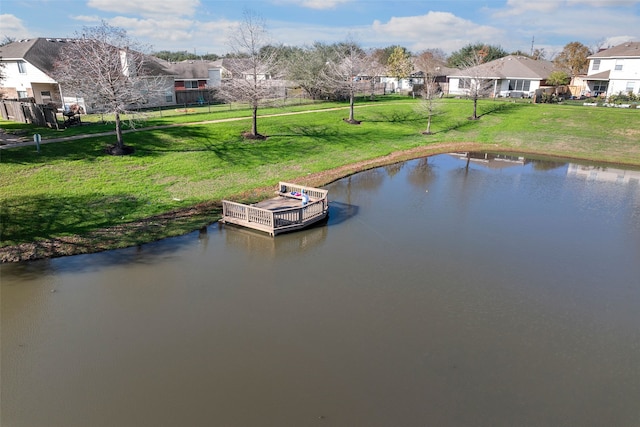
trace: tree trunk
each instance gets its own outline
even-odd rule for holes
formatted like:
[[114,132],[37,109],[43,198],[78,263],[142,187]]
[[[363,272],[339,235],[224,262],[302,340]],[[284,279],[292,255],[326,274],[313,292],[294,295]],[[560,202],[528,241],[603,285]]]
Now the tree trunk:
[[428,117],[428,122],[426,132],[424,133],[428,134],[431,134],[431,126],[432,116],[430,113]]
[[120,115],[117,111],[115,114],[115,118],[116,134],[117,141],[116,145],[118,149],[122,150],[124,149],[124,145],[122,133],[122,129]]
[[477,112],[477,104],[478,98],[476,97],[474,97],[473,102],[473,114],[472,119],[474,120],[478,119]]
[[354,91],[351,91],[350,96],[350,105],[349,122],[352,123],[354,122]]
[[253,136],[258,136],[257,120],[257,116],[258,106],[256,105],[253,106],[252,117],[252,131],[251,131]]

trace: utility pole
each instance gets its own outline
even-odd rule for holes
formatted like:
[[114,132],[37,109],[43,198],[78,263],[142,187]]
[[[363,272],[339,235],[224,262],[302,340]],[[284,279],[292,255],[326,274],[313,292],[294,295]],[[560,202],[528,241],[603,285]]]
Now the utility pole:
[[533,56],[534,50],[534,41],[535,37],[533,36],[532,35],[531,50],[530,55]]

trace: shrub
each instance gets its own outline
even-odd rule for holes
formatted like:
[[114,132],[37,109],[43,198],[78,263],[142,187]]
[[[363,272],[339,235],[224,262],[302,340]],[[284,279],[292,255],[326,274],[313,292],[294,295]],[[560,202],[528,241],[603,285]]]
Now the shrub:
[[634,102],[640,101],[640,95],[637,95],[632,92],[626,92],[621,91],[617,94],[614,94],[609,97],[608,100],[609,103],[616,104]]

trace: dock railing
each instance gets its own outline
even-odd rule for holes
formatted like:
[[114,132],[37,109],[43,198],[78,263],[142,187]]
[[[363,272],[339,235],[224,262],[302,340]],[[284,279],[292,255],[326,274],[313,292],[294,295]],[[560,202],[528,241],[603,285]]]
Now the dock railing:
[[321,189],[312,187],[308,187],[290,183],[284,182],[280,182],[278,188],[277,194],[287,197],[295,197],[299,198],[302,196],[292,196],[291,193],[307,194],[309,198],[313,200],[318,199],[326,199],[328,191]]
[[237,224],[267,232],[272,235],[296,229],[302,228],[327,216],[328,210],[327,190],[280,182],[276,192],[279,196],[300,199],[305,193],[310,199],[307,204],[295,207],[272,210],[225,200],[222,201],[223,207],[223,222]]

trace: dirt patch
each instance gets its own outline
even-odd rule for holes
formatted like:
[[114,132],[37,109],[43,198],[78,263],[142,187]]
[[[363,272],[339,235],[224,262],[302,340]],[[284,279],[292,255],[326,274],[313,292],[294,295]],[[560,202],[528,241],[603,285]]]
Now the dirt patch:
[[124,145],[120,146],[116,145],[111,145],[107,147],[104,150],[106,154],[115,155],[113,156],[128,155],[134,153],[134,148],[130,146]]
[[640,129],[632,129],[626,128],[628,129],[614,129],[613,132],[614,134],[621,135],[627,137],[631,137],[640,136]]
[[267,136],[259,134],[254,134],[248,131],[242,133],[242,137],[246,139],[253,140],[266,140],[267,138]]

